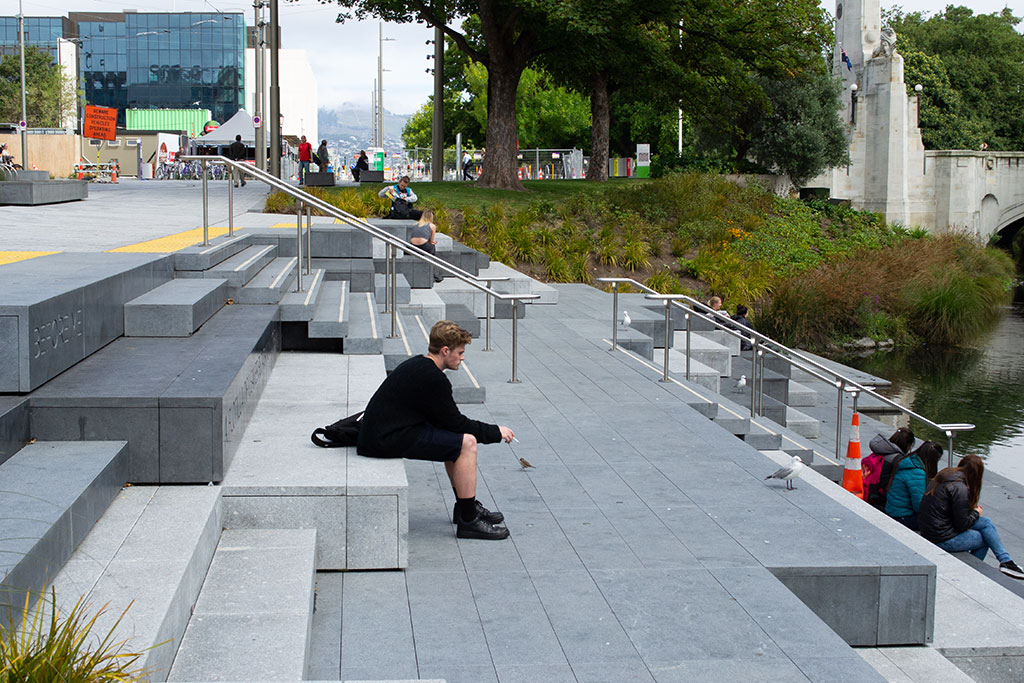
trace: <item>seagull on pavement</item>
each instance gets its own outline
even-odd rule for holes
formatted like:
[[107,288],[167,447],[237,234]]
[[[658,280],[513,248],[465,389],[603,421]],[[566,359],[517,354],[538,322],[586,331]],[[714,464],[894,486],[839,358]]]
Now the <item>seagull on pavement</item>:
[[798,456],[793,456],[791,463],[778,469],[778,470],[764,479],[781,479],[787,482],[787,490],[795,489],[792,480],[798,477],[803,468],[802,459]]
[[741,375],[737,383],[737,388],[741,388],[746,387],[747,383],[745,375]]
[[624,327],[627,327],[631,325],[631,319],[627,311],[623,310],[623,317],[622,321]]

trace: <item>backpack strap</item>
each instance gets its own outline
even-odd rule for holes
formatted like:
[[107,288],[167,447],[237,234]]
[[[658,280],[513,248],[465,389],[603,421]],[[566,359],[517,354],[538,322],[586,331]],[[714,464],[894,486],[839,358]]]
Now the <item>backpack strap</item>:
[[324,428],[316,428],[311,435],[311,440],[315,445],[325,448],[339,447],[337,446],[339,445],[329,441],[328,442],[319,437],[325,437],[326,435]]

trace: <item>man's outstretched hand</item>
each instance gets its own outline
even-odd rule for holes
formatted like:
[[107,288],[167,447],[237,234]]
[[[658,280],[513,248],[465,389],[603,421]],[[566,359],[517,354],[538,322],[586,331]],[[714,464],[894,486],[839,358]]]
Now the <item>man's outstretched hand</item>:
[[510,443],[514,438],[514,432],[508,427],[503,425],[499,425],[499,429],[501,433],[502,440],[506,443]]

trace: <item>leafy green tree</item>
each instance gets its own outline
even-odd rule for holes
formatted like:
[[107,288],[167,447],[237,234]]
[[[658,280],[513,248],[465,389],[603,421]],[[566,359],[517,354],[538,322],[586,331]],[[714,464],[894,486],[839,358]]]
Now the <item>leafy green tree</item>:
[[[53,62],[49,52],[33,46],[26,46],[25,55],[27,123],[35,127],[62,127],[69,115],[76,111],[75,90],[75,81],[67,76],[61,66]],[[4,56],[0,61],[0,121],[17,121],[21,119],[21,97],[20,56],[16,53]]]
[[[558,39],[555,31],[549,29],[561,0],[336,0],[338,4],[349,11],[339,15],[338,22],[354,16],[361,19],[372,15],[387,21],[406,23],[414,21],[426,22],[441,28],[469,58],[484,65],[488,70],[486,146],[488,150],[482,172],[477,181],[477,186],[519,190],[524,189],[516,174],[516,135],[517,131],[515,99],[522,72],[539,53],[557,48]],[[456,21],[475,14],[479,33],[479,40]]]
[[976,15],[967,7],[949,5],[943,11],[926,18],[919,12],[905,14],[898,8],[886,14],[886,19],[898,35],[897,50],[906,57],[905,78],[909,89],[918,83],[924,86],[921,96],[921,129],[926,147],[976,149],[983,141],[992,150],[1024,149],[1024,37],[1014,29],[1022,21],[1007,8],[998,13]]

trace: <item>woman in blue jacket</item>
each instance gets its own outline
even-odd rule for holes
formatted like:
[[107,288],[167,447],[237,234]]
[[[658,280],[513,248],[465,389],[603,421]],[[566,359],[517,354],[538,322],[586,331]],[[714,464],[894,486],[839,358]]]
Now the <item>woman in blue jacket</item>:
[[943,450],[940,445],[932,441],[925,441],[917,450],[896,460],[893,475],[887,487],[885,510],[887,514],[911,529],[917,531],[918,525],[917,515],[921,501],[926,489],[927,481],[935,476]]

